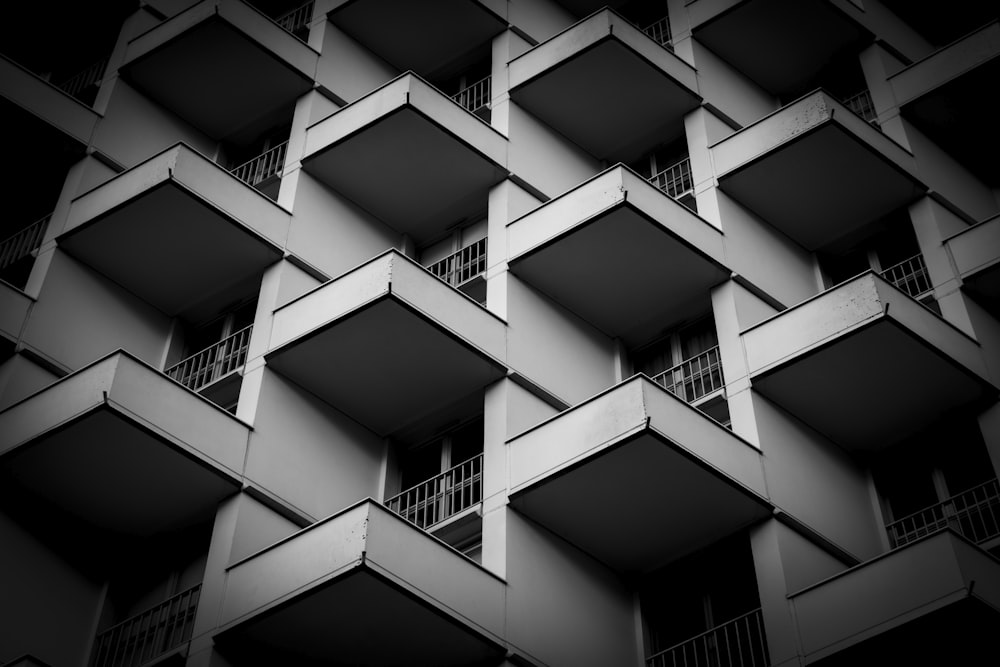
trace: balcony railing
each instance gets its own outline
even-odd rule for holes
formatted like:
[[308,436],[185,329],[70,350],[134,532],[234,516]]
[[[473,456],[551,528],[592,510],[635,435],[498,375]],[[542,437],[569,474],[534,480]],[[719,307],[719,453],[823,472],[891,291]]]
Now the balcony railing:
[[760,608],[755,610],[646,658],[646,667],[728,667],[767,666],[769,661]]
[[693,182],[689,157],[680,161],[656,174],[649,179],[651,183],[673,198],[678,199],[693,192]]
[[482,483],[483,455],[480,454],[451,468],[440,475],[408,489],[389,499],[384,503],[388,508],[422,529],[427,529],[481,502],[482,498]]
[[451,97],[453,100],[468,110],[474,113],[489,105],[491,97],[491,77],[488,76],[466,87]]
[[722,374],[721,360],[718,345],[700,354],[690,358],[671,368],[653,377],[652,380],[662,386],[668,391],[689,403],[693,403],[699,399],[723,388],[724,384]]
[[265,182],[272,178],[281,177],[287,149],[287,142],[283,142],[252,159],[230,170],[231,174],[253,187]]
[[915,299],[920,299],[931,291],[932,287],[925,263],[921,253],[886,269],[881,273],[882,277],[899,289]]
[[164,371],[166,375],[196,392],[211,383],[237,370],[245,364],[252,330],[252,324],[224,339],[220,342],[193,355]]
[[901,546],[926,535],[948,527],[952,527],[971,541],[979,544],[1000,536],[1000,487],[996,478],[951,497],[939,503],[890,523],[886,527],[892,547]]
[[874,126],[878,128],[877,115],[869,90],[865,89],[859,93],[843,101],[843,104],[853,112]]
[[486,268],[486,248],[487,240],[484,238],[460,250],[429,266],[428,270],[438,278],[452,286],[457,287],[483,273]]
[[312,0],[287,13],[273,20],[276,23],[288,32],[300,38],[304,35],[300,34],[308,25],[312,16],[313,4]]
[[643,29],[644,33],[655,41],[669,50],[673,51],[672,42],[672,34],[668,15],[663,17]]
[[90,87],[98,83],[103,76],[109,60],[106,58],[92,64],[82,71],[76,74],[56,86],[73,97],[82,101],[86,101],[84,94]]
[[51,213],[40,219],[0,242],[0,270],[12,265],[38,249],[43,239],[47,225],[51,217]]
[[96,638],[91,667],[137,667],[158,657],[190,640],[201,588],[200,584],[178,594],[162,603],[100,633]]

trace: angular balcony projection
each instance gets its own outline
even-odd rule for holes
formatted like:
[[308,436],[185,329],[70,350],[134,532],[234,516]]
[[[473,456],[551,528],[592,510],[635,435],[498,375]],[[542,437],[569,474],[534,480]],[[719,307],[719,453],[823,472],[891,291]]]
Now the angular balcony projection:
[[214,139],[223,138],[262,117],[291,105],[300,96],[311,89],[318,61],[318,53],[257,10],[239,0],[203,0],[129,41],[120,74],[132,85]]
[[723,264],[723,245],[720,231],[631,170],[619,164],[507,225],[511,272],[607,333],[633,344],[644,342],[667,324],[678,319],[679,311],[698,298],[707,297],[708,289],[731,276]]
[[429,76],[477,48],[488,44],[493,37],[507,29],[507,21],[478,0],[376,0],[343,0],[327,14],[333,24],[400,71],[412,70],[422,76]]
[[756,83],[776,95],[796,95],[818,73],[839,55],[847,55],[873,39],[872,34],[829,0],[695,0],[687,4],[694,37]]
[[808,250],[815,250],[918,198],[927,189],[915,178],[915,162],[911,154],[824,91],[818,89],[711,146],[721,189]]
[[250,429],[223,411],[171,381],[157,371],[124,352],[117,352],[69,375],[0,412],[0,473],[6,493],[16,494],[20,503],[54,510],[89,526],[121,535],[145,537],[186,527],[211,518],[220,500],[237,491]]
[[1000,22],[994,21],[891,76],[889,81],[903,117],[992,186],[1000,185],[1000,170],[994,157],[1000,150],[1000,132],[997,128],[994,106],[983,99],[983,91],[993,89],[1000,74]]
[[753,388],[812,427],[854,452],[869,452],[900,440],[934,421],[949,410],[998,393],[986,379],[985,362],[979,344],[884,279],[869,271],[761,322],[742,333]]
[[238,656],[249,650],[255,658],[265,656],[274,664],[320,664],[409,665],[471,665],[500,663],[505,651],[498,637],[503,631],[504,583],[481,567],[373,501],[365,500],[317,523],[231,566],[221,613],[221,631],[214,638],[221,651]]
[[507,177],[507,139],[454,101],[412,73],[407,73],[307,128],[303,169],[402,233],[412,236],[418,244],[444,232],[450,225],[485,208],[489,188]]
[[996,629],[1000,624],[1000,562],[952,531],[946,530],[866,562],[790,596],[806,663],[827,666],[869,664],[917,664],[952,665],[983,664],[984,656],[996,656]]
[[511,506],[617,570],[634,573],[648,571],[726,536],[771,513],[765,494],[760,451],[645,377],[639,375],[508,440],[511,494]]
[[700,105],[695,69],[612,10],[603,10],[592,15],[510,61],[509,65],[510,95],[515,102],[599,159],[628,162],[664,136],[676,134],[685,114]]
[[945,242],[963,284],[964,289],[979,297],[994,308],[996,312],[1000,312],[1000,216],[994,216],[949,237]]
[[72,200],[66,230],[57,240],[62,249],[172,316],[261,272],[266,267],[280,258],[291,217],[289,213],[197,152],[180,143]]
[[470,395],[504,375],[506,323],[393,249],[343,275],[320,286],[275,311],[271,350],[266,356],[268,365],[383,436],[418,418]]

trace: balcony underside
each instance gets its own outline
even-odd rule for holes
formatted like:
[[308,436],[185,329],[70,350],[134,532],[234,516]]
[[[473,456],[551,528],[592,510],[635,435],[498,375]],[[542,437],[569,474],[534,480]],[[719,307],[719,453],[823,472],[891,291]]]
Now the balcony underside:
[[606,11],[594,15],[516,58],[510,62],[510,95],[515,102],[599,159],[628,162],[654,145],[679,133],[685,114],[701,103],[694,69],[642,33],[619,15]]
[[619,166],[509,224],[511,272],[612,336],[622,337],[629,344],[641,343],[657,333],[668,322],[677,320],[694,301],[703,309],[710,288],[730,277],[722,262],[722,233],[633,173]]
[[646,379],[638,376],[597,398],[572,409],[509,442],[511,466],[511,506],[620,572],[645,572],[724,537],[770,514],[770,507],[764,499],[758,452],[709,418]]
[[[694,18],[693,34],[696,39],[761,86],[776,95],[799,94],[813,77],[839,56],[848,55],[852,49],[871,39],[870,33],[830,2],[823,0],[759,0],[711,2],[707,0],[700,0],[691,7]],[[703,23],[698,5],[710,7],[716,12]]]
[[238,470],[245,450],[247,429],[233,418],[123,353],[117,353],[69,376],[0,413],[0,431],[4,432],[0,466],[5,492],[44,516],[53,511],[94,528],[123,536],[146,537],[183,528],[210,519],[221,499],[239,490]]
[[486,45],[495,36],[507,28],[507,22],[479,1],[423,0],[418,3],[408,0],[348,0],[328,13],[329,21],[400,71],[412,70],[423,76],[430,76],[479,47]]

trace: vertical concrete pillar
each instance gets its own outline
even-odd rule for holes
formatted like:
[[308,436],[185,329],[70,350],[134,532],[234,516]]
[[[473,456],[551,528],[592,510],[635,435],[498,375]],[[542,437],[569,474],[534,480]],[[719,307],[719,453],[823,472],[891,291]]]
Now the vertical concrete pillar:
[[482,565],[499,577],[506,577],[506,527],[508,480],[506,439],[510,380],[503,379],[486,387],[484,394],[483,514],[482,521]]
[[741,326],[737,310],[737,291],[743,289],[731,280],[712,289],[711,295],[712,305],[722,364],[726,396],[728,401],[732,428],[733,432],[760,448],[760,443],[750,386],[749,374],[742,340],[740,336]]
[[784,528],[775,520],[770,520],[751,528],[749,533],[769,654],[772,667],[802,665],[797,629],[791,607],[786,597],[788,592],[778,533]]

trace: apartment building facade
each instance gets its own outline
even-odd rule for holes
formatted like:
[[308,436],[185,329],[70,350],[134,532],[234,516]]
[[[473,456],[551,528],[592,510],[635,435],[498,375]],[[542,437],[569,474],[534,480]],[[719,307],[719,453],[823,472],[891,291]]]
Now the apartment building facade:
[[0,248],[0,664],[65,666],[416,665],[602,666],[874,664],[885,661],[990,665],[1000,654],[993,632],[1000,618],[1000,136],[983,100],[1000,69],[1000,21],[983,3],[959,0],[933,9],[900,0],[198,0],[19,6],[0,42],[0,108],[14,144],[4,168],[8,207]]

